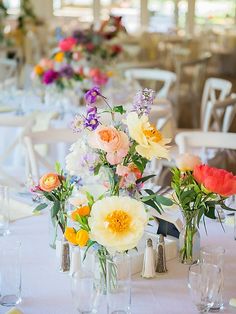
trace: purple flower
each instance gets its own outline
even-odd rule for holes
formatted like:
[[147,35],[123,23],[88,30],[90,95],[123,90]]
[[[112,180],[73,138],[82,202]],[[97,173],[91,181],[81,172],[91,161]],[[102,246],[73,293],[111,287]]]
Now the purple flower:
[[97,96],[102,96],[100,92],[100,88],[98,87],[93,87],[93,88],[86,92],[85,97],[86,102],[90,104],[92,104],[96,102]]
[[71,127],[74,133],[80,133],[84,128],[84,121],[82,116],[78,115],[76,115],[74,119],[71,123]]
[[61,69],[59,74],[60,74],[61,77],[71,78],[73,76],[74,72],[73,68],[69,65],[64,65]]
[[57,80],[59,76],[58,72],[55,71],[50,69],[51,70],[48,70],[44,73],[43,78],[43,83],[47,85],[52,83],[56,80]]
[[85,119],[84,120],[84,127],[88,128],[89,130],[93,131],[98,127],[99,123],[99,115],[97,113],[97,108],[95,107],[89,107],[87,111],[87,115]]
[[97,160],[98,158],[96,154],[92,153],[88,153],[84,154],[81,158],[81,161],[80,162],[82,167],[86,167],[90,170],[89,171],[93,172],[95,167],[98,160]]
[[135,111],[140,115],[146,114],[146,115],[150,113],[151,109],[151,107],[153,104],[153,102],[155,97],[155,93],[152,89],[148,89],[146,88],[137,93],[134,99],[133,106],[133,111]]

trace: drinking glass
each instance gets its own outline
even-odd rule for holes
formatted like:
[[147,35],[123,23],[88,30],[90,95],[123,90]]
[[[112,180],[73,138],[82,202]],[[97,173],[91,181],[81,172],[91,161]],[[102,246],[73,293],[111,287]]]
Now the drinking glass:
[[1,238],[0,241],[0,304],[4,306],[14,306],[21,302],[21,243],[18,241],[9,241],[9,237],[6,241],[6,238]]
[[99,290],[95,280],[94,272],[90,270],[86,269],[82,267],[80,270],[72,274],[71,285],[72,298],[74,303],[74,305],[78,313],[84,314],[93,313],[97,313],[98,300],[99,294]]
[[9,234],[9,191],[7,186],[0,186],[0,236],[3,236]]
[[200,254],[200,262],[204,263],[217,265],[221,270],[221,285],[220,285],[218,294],[217,298],[214,303],[210,309],[210,311],[212,311],[216,312],[223,308],[223,299],[222,295],[223,289],[224,275],[223,277],[224,263],[224,259],[225,249],[222,247],[206,246],[201,249]]
[[111,258],[107,258],[106,264],[107,296],[107,303],[108,309],[107,314],[124,314],[131,313],[131,259],[129,255],[125,254],[119,254]]
[[214,303],[217,298],[219,289],[221,282],[221,270],[218,266],[211,264],[202,263],[198,263],[190,266],[189,270],[188,287],[189,287],[192,300],[200,313],[207,313]]

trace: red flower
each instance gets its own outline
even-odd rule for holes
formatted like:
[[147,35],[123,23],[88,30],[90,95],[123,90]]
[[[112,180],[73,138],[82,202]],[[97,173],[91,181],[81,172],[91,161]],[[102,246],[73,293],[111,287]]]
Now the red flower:
[[88,51],[89,52],[93,52],[94,48],[95,50],[95,45],[92,43],[88,43],[87,45],[86,43],[86,48]]
[[198,183],[203,185],[206,189],[214,193],[218,194],[222,196],[230,196],[236,194],[236,176],[235,176],[231,173],[223,169],[219,169],[211,167],[207,165],[198,165],[194,167],[194,169],[193,176]]
[[77,42],[76,39],[73,38],[73,37],[70,37],[66,38],[62,40],[59,42],[59,46],[60,50],[66,52],[71,51],[74,46],[75,46]]
[[121,53],[122,51],[122,47],[119,45],[114,45],[110,47],[112,48],[111,49],[112,53],[117,54]]

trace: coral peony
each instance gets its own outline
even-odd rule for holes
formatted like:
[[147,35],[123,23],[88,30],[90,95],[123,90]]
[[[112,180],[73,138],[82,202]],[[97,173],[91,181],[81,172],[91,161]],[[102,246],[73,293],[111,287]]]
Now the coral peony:
[[219,169],[212,167],[207,166],[209,165],[198,165],[194,167],[194,169],[193,176],[198,183],[203,185],[205,188],[211,192],[227,197],[236,194],[236,176],[235,176],[231,173],[223,169]]
[[201,159],[197,156],[190,154],[187,153],[179,155],[176,159],[176,164],[178,168],[182,171],[192,171],[196,165],[200,165],[201,163]]
[[48,173],[41,177],[39,182],[39,186],[42,191],[49,192],[53,191],[55,189],[60,186],[61,183],[57,174],[52,173]]
[[66,38],[60,41],[59,46],[60,50],[66,52],[71,51],[74,46],[75,46],[77,42],[76,39],[72,38],[73,37],[69,37],[67,38]]

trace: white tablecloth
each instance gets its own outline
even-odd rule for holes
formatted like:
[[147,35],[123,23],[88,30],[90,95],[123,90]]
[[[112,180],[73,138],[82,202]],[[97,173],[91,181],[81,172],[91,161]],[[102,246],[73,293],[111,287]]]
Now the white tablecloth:
[[[70,277],[59,272],[56,265],[55,251],[49,247],[48,217],[45,213],[39,216],[36,216],[17,221],[11,224],[12,232],[10,236],[5,238],[7,242],[12,238],[19,239],[22,243],[22,302],[18,307],[26,314],[75,314],[73,307],[70,291]],[[168,273],[160,276],[154,279],[144,280],[138,275],[134,276],[132,283],[132,314],[185,314],[198,313],[191,301],[187,286],[187,280],[188,266],[182,265],[176,259],[167,263]],[[224,298],[226,305],[226,309],[221,313],[230,314],[236,313],[236,308],[233,308],[228,305],[229,299],[236,296],[236,241],[233,240],[233,227],[225,226],[225,233],[222,229],[219,222],[213,221],[207,221],[208,236],[206,236],[203,226],[201,231],[202,245],[214,244],[224,246],[226,250],[225,263],[225,281]],[[106,314],[105,301],[99,310],[99,314]],[[8,309],[0,306],[0,314],[4,314]]]

